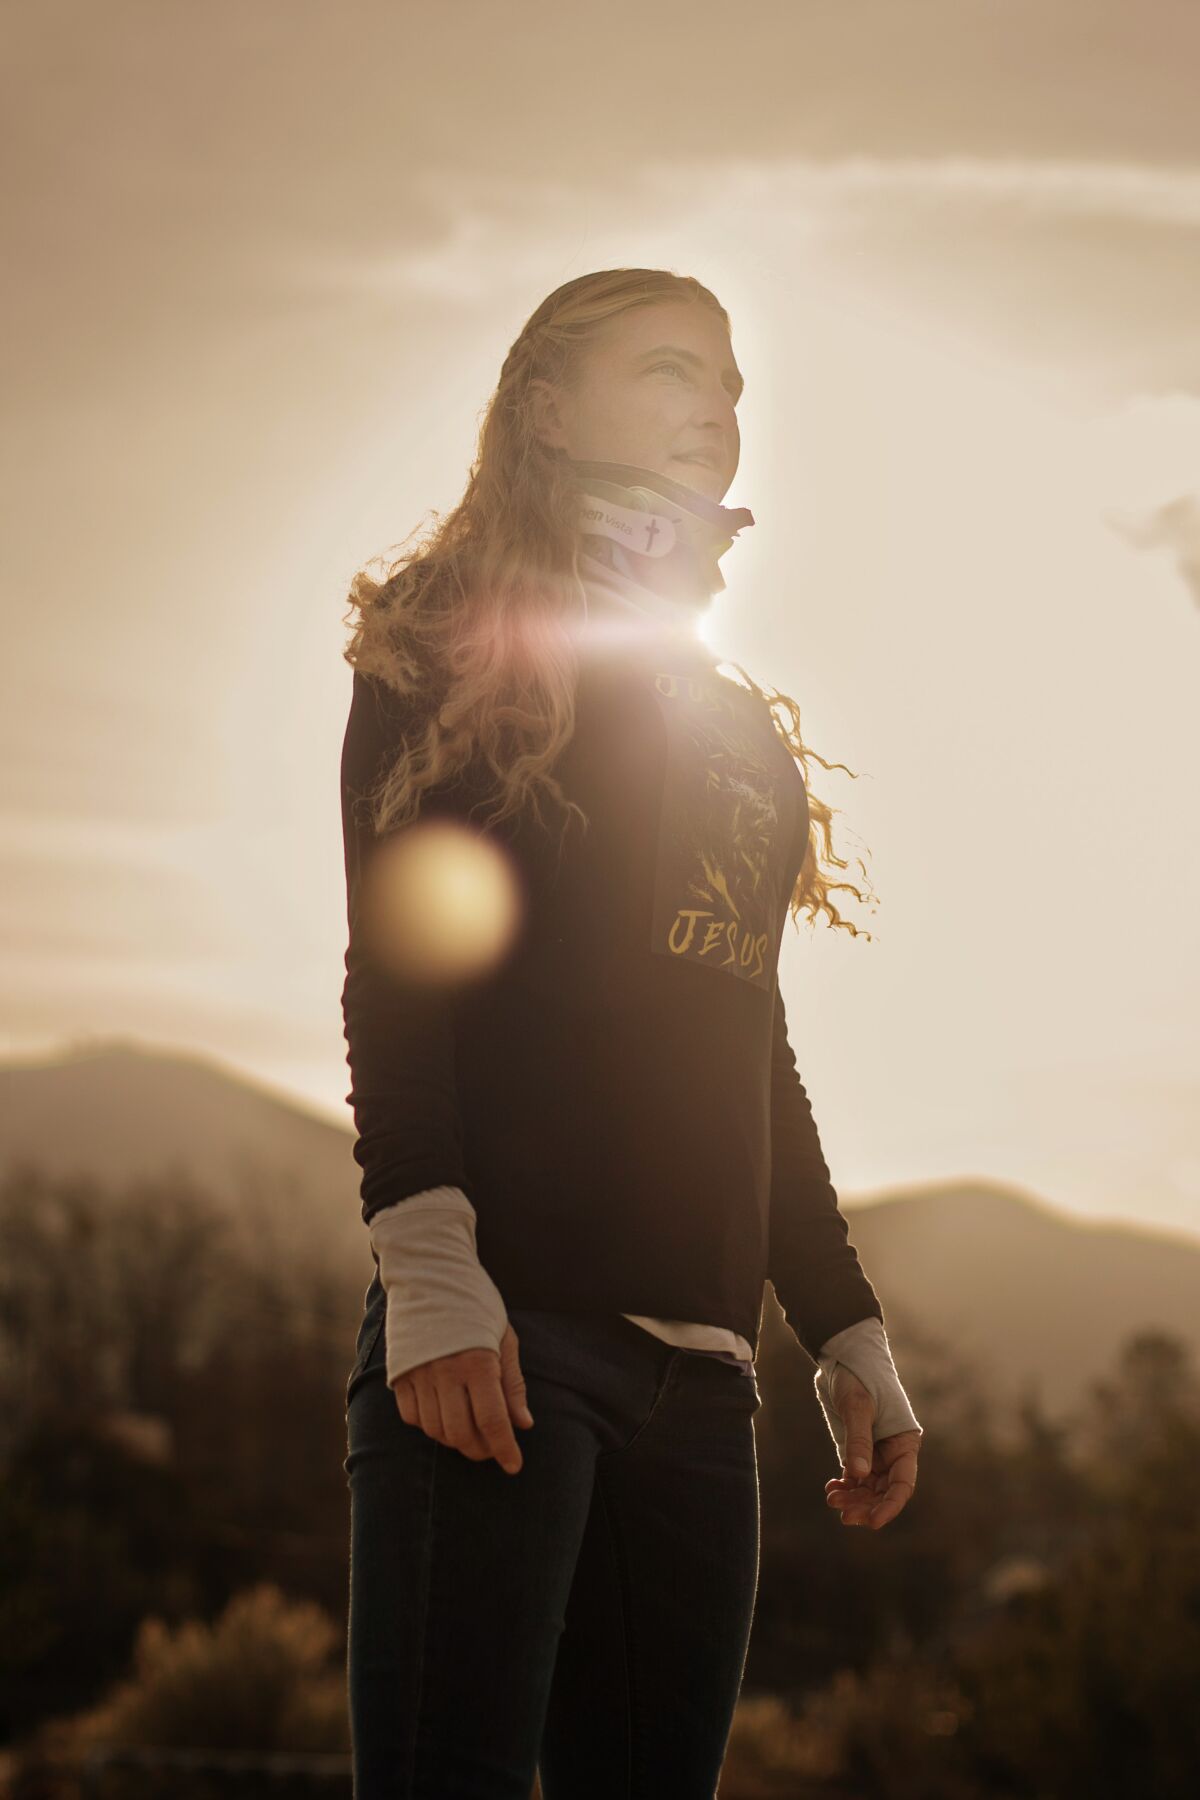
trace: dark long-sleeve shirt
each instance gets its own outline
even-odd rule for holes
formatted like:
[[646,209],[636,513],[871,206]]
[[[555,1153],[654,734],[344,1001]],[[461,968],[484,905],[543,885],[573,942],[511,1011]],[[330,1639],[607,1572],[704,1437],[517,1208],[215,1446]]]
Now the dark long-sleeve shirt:
[[341,763],[349,928],[343,1000],[364,1220],[404,1197],[444,1184],[462,1188],[476,1209],[478,1255],[509,1306],[633,1313],[723,1325],[758,1347],[764,1279],[770,1278],[794,1332],[815,1359],[831,1334],[882,1309],[849,1240],[789,1040],[776,966],[788,900],[805,850],[809,817],[803,779],[761,700],[719,670],[702,642],[647,636],[583,647],[575,731],[554,772],[592,821],[586,834],[573,821],[559,864],[555,834],[526,820],[492,827],[466,813],[481,793],[471,779],[427,798],[425,813],[486,830],[512,860],[526,908],[512,949],[488,977],[448,994],[410,984],[384,969],[362,930],[363,877],[377,848],[362,795],[413,723],[395,693],[356,671]]

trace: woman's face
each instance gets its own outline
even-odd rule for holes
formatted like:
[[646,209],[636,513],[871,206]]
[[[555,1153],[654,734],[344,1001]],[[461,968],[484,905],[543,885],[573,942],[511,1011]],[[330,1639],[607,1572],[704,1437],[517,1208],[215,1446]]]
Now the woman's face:
[[538,379],[533,384],[534,426],[545,445],[564,449],[572,459],[634,464],[666,475],[720,503],[738,470],[740,443],[736,406],[744,382],[733,357],[729,335],[717,314],[704,305],[683,301],[666,301],[632,309],[613,318],[585,353],[577,385],[569,389]]

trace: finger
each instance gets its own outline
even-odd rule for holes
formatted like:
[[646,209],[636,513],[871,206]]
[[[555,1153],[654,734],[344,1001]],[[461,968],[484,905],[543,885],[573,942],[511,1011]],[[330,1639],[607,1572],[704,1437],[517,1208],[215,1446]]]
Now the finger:
[[414,1385],[409,1376],[400,1376],[392,1385],[400,1415],[406,1424],[420,1428],[419,1410]]
[[860,1523],[865,1519],[870,1509],[884,1497],[887,1485],[887,1475],[881,1471],[876,1471],[862,1479],[852,1481],[845,1479],[837,1483],[826,1483],[826,1503],[842,1515],[842,1522],[848,1524]]
[[916,1455],[905,1455],[894,1461],[886,1471],[886,1479],[880,1483],[880,1497],[889,1496],[903,1489],[906,1497],[914,1491],[917,1481]]
[[893,1498],[887,1498],[878,1502],[876,1506],[869,1509],[861,1522],[871,1529],[879,1529],[893,1520],[903,1509],[909,1496],[901,1495]]
[[519,1337],[510,1320],[506,1328],[500,1347],[500,1362],[501,1380],[509,1413],[514,1423],[525,1429],[532,1427],[534,1420],[528,1402],[519,1349]]
[[870,1529],[877,1530],[889,1523],[902,1511],[908,1496],[903,1495],[892,1499],[886,1499],[870,1510],[862,1522]]
[[875,1516],[875,1509],[883,1503],[884,1497],[870,1490],[863,1490],[847,1497],[845,1504],[839,1509],[842,1523],[848,1525],[865,1525]]
[[913,1484],[902,1478],[898,1479],[892,1478],[885,1492],[875,1497],[863,1512],[862,1521],[874,1530],[888,1523],[902,1511],[913,1490]]
[[874,1432],[875,1404],[865,1389],[856,1382],[842,1395],[839,1408],[842,1424],[842,1442],[840,1458],[844,1472],[855,1474],[868,1472],[875,1460]]
[[533,1418],[528,1404],[526,1386],[519,1364],[514,1356],[508,1367],[502,1369],[502,1385],[507,1407],[511,1418],[519,1425],[525,1428],[532,1426]]
[[865,1515],[867,1509],[872,1502],[873,1496],[862,1497],[848,1494],[839,1496],[835,1495],[827,1497],[827,1505],[842,1516],[844,1522],[850,1522]]
[[852,1479],[864,1477],[870,1473],[874,1458],[874,1447],[869,1427],[864,1425],[850,1430],[847,1436],[846,1452],[842,1471]]
[[470,1403],[468,1388],[460,1381],[454,1381],[444,1375],[438,1389],[439,1401],[446,1443],[473,1461],[485,1460],[490,1453],[476,1426]]
[[473,1374],[470,1384],[470,1400],[475,1423],[491,1454],[509,1474],[516,1474],[522,1466],[522,1455],[513,1432],[505,1394],[500,1381],[498,1364],[492,1363],[490,1367]]
[[855,1496],[873,1496],[885,1491],[887,1483],[886,1471],[874,1470],[864,1476],[854,1476],[844,1475],[830,1479],[825,1485],[826,1494],[839,1493],[846,1497]]
[[829,1503],[841,1506],[856,1504],[870,1504],[881,1497],[881,1491],[867,1483],[857,1482],[827,1492],[826,1497]]
[[422,1368],[414,1378],[421,1429],[430,1437],[439,1442],[443,1441],[443,1430],[439,1398],[434,1381],[426,1369]]

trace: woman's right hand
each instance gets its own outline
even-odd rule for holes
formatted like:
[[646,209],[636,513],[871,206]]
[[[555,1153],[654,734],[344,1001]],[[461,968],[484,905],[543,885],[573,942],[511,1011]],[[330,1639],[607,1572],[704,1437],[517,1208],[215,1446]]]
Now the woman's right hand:
[[504,1331],[499,1352],[485,1347],[468,1348],[415,1366],[391,1383],[404,1423],[419,1426],[428,1436],[478,1462],[494,1456],[506,1473],[517,1474],[524,1462],[512,1428],[514,1423],[527,1430],[534,1422],[527,1405],[525,1384],[518,1356],[518,1337],[510,1322]]

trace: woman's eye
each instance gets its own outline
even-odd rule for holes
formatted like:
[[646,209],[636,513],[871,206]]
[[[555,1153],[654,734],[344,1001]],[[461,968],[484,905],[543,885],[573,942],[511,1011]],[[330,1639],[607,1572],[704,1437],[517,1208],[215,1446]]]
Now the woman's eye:
[[676,362],[667,361],[655,366],[655,370],[666,368],[671,368],[676,370],[682,374],[684,372],[682,366]]

